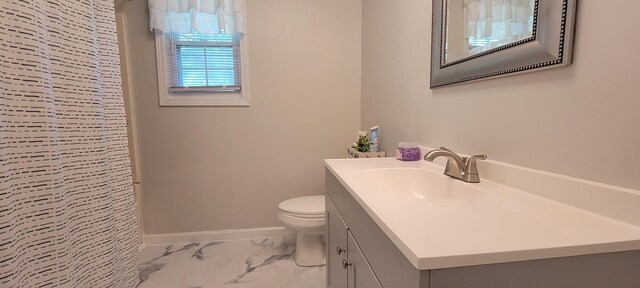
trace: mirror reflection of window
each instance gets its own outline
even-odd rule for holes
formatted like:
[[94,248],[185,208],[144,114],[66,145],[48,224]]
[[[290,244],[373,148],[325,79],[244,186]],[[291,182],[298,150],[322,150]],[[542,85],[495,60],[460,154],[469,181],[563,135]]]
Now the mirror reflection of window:
[[532,37],[534,13],[536,0],[447,0],[445,55],[443,59],[445,63],[449,63],[521,40]]

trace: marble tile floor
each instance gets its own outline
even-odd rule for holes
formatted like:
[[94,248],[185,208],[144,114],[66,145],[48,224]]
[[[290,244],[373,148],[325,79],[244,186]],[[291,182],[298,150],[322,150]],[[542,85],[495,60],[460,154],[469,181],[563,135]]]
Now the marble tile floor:
[[300,267],[295,264],[293,257],[295,246],[287,243],[282,237],[262,239],[165,245],[153,245],[145,247],[141,252],[139,268],[140,283],[138,288],[287,288],[326,288],[325,267]]

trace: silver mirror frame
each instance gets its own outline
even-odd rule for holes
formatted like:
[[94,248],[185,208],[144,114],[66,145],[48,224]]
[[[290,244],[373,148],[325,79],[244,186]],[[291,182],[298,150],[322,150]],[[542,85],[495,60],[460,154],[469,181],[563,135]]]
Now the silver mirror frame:
[[577,0],[536,0],[536,6],[534,20],[534,35],[529,38],[503,46],[447,64],[443,64],[445,38],[445,15],[447,0],[433,0],[432,31],[431,70],[430,88],[432,88],[495,77],[499,77],[565,66],[571,63],[571,58]]

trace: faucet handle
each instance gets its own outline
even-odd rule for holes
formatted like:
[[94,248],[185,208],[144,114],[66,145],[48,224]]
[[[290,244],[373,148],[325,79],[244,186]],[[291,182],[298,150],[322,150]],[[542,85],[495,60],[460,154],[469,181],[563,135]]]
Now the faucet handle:
[[474,155],[468,158],[470,159],[475,158],[473,159],[486,160],[488,158],[486,154],[481,154],[477,155]]
[[477,155],[471,156],[465,159],[465,174],[473,174],[477,175],[478,173],[476,159],[484,160],[488,159],[486,154],[479,154],[481,155]]

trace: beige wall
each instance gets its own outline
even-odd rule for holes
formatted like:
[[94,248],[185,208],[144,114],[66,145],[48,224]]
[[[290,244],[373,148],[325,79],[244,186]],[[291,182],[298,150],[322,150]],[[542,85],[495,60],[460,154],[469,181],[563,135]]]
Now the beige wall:
[[148,29],[147,1],[127,1],[120,9],[126,16],[127,47],[136,121],[145,233],[149,234],[280,226],[276,216],[278,203],[290,197],[324,193],[322,158],[344,157],[346,145],[352,142],[360,123],[360,72],[361,62],[360,33],[361,29],[360,0],[247,0],[247,39],[249,44],[251,107],[159,107],[153,34]]
[[380,0],[365,0],[362,9],[362,127],[381,125],[381,137],[383,150],[392,153],[398,141],[415,141],[421,144],[434,147],[444,145],[463,153],[486,153],[492,159],[640,190],[640,98],[638,72],[640,65],[640,18],[636,16],[640,6],[638,1],[625,1],[624,5],[613,5],[608,1],[581,1],[578,9],[576,39],[574,47],[574,64],[568,67],[431,90],[429,84],[431,17],[431,1],[407,0],[400,5],[394,1]]

